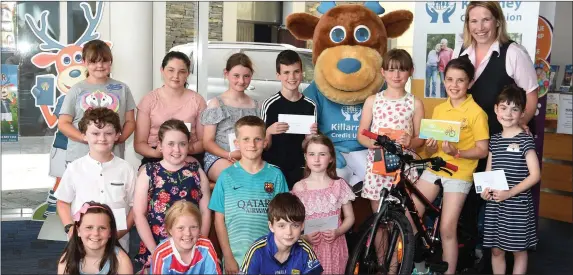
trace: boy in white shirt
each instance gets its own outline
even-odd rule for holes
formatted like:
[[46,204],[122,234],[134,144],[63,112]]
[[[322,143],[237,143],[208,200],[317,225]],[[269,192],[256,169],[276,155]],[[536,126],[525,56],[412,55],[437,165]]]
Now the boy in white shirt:
[[93,201],[106,204],[117,214],[117,210],[124,209],[126,217],[115,216],[116,221],[126,219],[127,229],[118,231],[119,242],[127,252],[129,248],[129,231],[134,223],[132,209],[136,174],[134,168],[126,161],[113,155],[112,150],[120,135],[121,129],[119,116],[112,109],[103,108],[88,108],[78,125],[84,141],[89,145],[89,154],[68,164],[59,186],[54,195],[57,199],[57,212],[65,228],[66,233],[71,236],[73,225],[72,215],[78,211],[85,202]]

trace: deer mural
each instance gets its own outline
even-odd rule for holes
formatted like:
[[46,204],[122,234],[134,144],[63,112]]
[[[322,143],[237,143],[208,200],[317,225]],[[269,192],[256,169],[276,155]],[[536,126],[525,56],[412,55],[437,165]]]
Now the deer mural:
[[[96,30],[101,20],[103,12],[103,2],[97,2],[95,15],[92,16],[92,10],[88,3],[82,2],[80,6],[88,23],[88,27],[77,41],[73,44],[63,45],[48,35],[48,21],[49,11],[43,11],[40,16],[39,26],[37,26],[33,17],[28,14],[25,15],[28,25],[37,38],[44,42],[38,46],[43,51],[33,56],[31,61],[36,66],[40,68],[46,68],[54,64],[56,68],[56,77],[57,87],[61,94],[58,98],[56,105],[61,104],[65,95],[72,86],[77,83],[86,78],[86,69],[82,60],[82,46],[87,42],[94,39],[98,39],[100,35]],[[54,82],[49,79],[53,75],[42,75],[37,77],[36,85],[32,90],[32,94],[36,101],[36,106],[40,108],[43,116],[49,128],[54,128],[57,124],[57,118],[52,109],[54,106],[55,97]],[[45,86],[52,84],[47,90]]]
[[[26,21],[35,36],[43,42],[38,46],[42,52],[38,53],[32,57],[31,61],[36,67],[46,68],[54,64],[56,68],[56,76],[49,74],[36,76],[36,81],[31,91],[36,107],[40,108],[43,117],[48,127],[53,128],[57,126],[59,113],[66,95],[72,86],[86,78],[87,69],[83,63],[82,48],[85,43],[95,39],[99,39],[100,35],[96,30],[102,18],[103,10],[103,2],[97,2],[94,16],[88,3],[82,2],[80,6],[88,25],[78,40],[71,44],[63,45],[48,34],[48,21],[49,11],[44,10],[40,15],[39,24],[35,25],[37,21],[29,14],[25,15]],[[50,155],[50,175],[57,178],[53,188],[49,193],[46,202],[36,208],[33,215],[33,219],[43,220],[49,215],[55,213],[56,209],[55,205],[56,199],[53,195],[58,186],[66,164],[65,160],[68,138],[58,130],[55,135]],[[61,92],[56,100],[56,87]],[[112,43],[106,42],[110,47]]]

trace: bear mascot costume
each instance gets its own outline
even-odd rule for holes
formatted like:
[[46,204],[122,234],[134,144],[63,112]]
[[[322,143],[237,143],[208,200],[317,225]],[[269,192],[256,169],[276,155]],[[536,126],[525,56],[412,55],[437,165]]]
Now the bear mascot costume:
[[408,29],[413,20],[413,13],[403,10],[394,11],[381,16],[385,12],[378,2],[367,2],[363,5],[347,4],[336,6],[334,2],[322,2],[316,10],[322,14],[321,18],[305,13],[293,13],[286,18],[286,28],[299,40],[312,40],[313,46],[314,80],[304,91],[304,95],[316,102],[317,112],[318,130],[331,139],[335,146],[336,154],[337,174],[352,186],[364,179],[366,172],[368,150],[357,141],[357,135],[363,104],[367,97],[380,91],[384,82],[381,72],[382,56],[386,53],[388,39],[400,36]]
[[[316,10],[323,15],[318,17],[305,13],[293,13],[286,18],[286,28],[299,40],[312,40],[313,49],[314,78],[311,84],[302,93],[316,103],[318,130],[332,140],[335,146],[337,174],[357,190],[366,175],[368,150],[357,141],[358,129],[362,112],[372,112],[372,110],[362,110],[365,100],[382,89],[384,82],[381,72],[382,56],[386,53],[388,39],[399,37],[408,29],[413,21],[413,14],[405,10],[398,10],[384,14],[384,10],[378,2],[367,2],[363,5],[353,4],[343,4],[338,6],[333,2],[322,2]],[[353,203],[355,217],[354,230],[358,228],[372,214],[369,200],[358,198]]]

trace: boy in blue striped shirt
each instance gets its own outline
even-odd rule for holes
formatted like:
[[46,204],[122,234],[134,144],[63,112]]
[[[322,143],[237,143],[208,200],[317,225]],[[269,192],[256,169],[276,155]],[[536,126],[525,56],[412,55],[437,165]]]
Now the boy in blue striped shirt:
[[290,193],[283,193],[277,195],[270,203],[268,207],[268,226],[271,232],[255,241],[247,252],[244,259],[241,269],[241,274],[321,274],[324,270],[312,249],[310,244],[301,238],[301,234],[304,228],[305,210],[304,205],[297,196]]
[[268,233],[267,216],[267,207],[272,199],[279,193],[288,192],[286,180],[281,171],[276,167],[263,161],[261,157],[265,143],[265,122],[255,116],[245,116],[236,122],[235,127],[236,139],[234,143],[241,153],[241,159],[228,168],[222,171],[217,181],[208,207],[215,212],[215,228],[223,255],[225,274],[236,274],[239,270],[238,263],[242,263],[248,248],[256,239]]

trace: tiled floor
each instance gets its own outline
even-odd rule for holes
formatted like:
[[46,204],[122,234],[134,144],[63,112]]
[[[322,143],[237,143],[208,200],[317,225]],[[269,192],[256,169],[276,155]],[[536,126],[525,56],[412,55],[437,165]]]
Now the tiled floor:
[[30,219],[34,209],[45,201],[49,190],[49,188],[42,188],[40,189],[16,190],[2,191],[2,221],[15,220],[23,220]]
[[48,192],[56,180],[48,175],[49,167],[49,154],[53,140],[53,136],[44,136],[40,137],[20,137],[18,142],[1,142],[2,158],[2,191],[1,195],[2,221],[13,220],[21,220],[30,219],[32,211],[38,206],[45,201]]
[[1,144],[2,154],[48,154],[52,146],[54,136],[42,136],[40,137],[19,137],[18,142],[2,142]]

